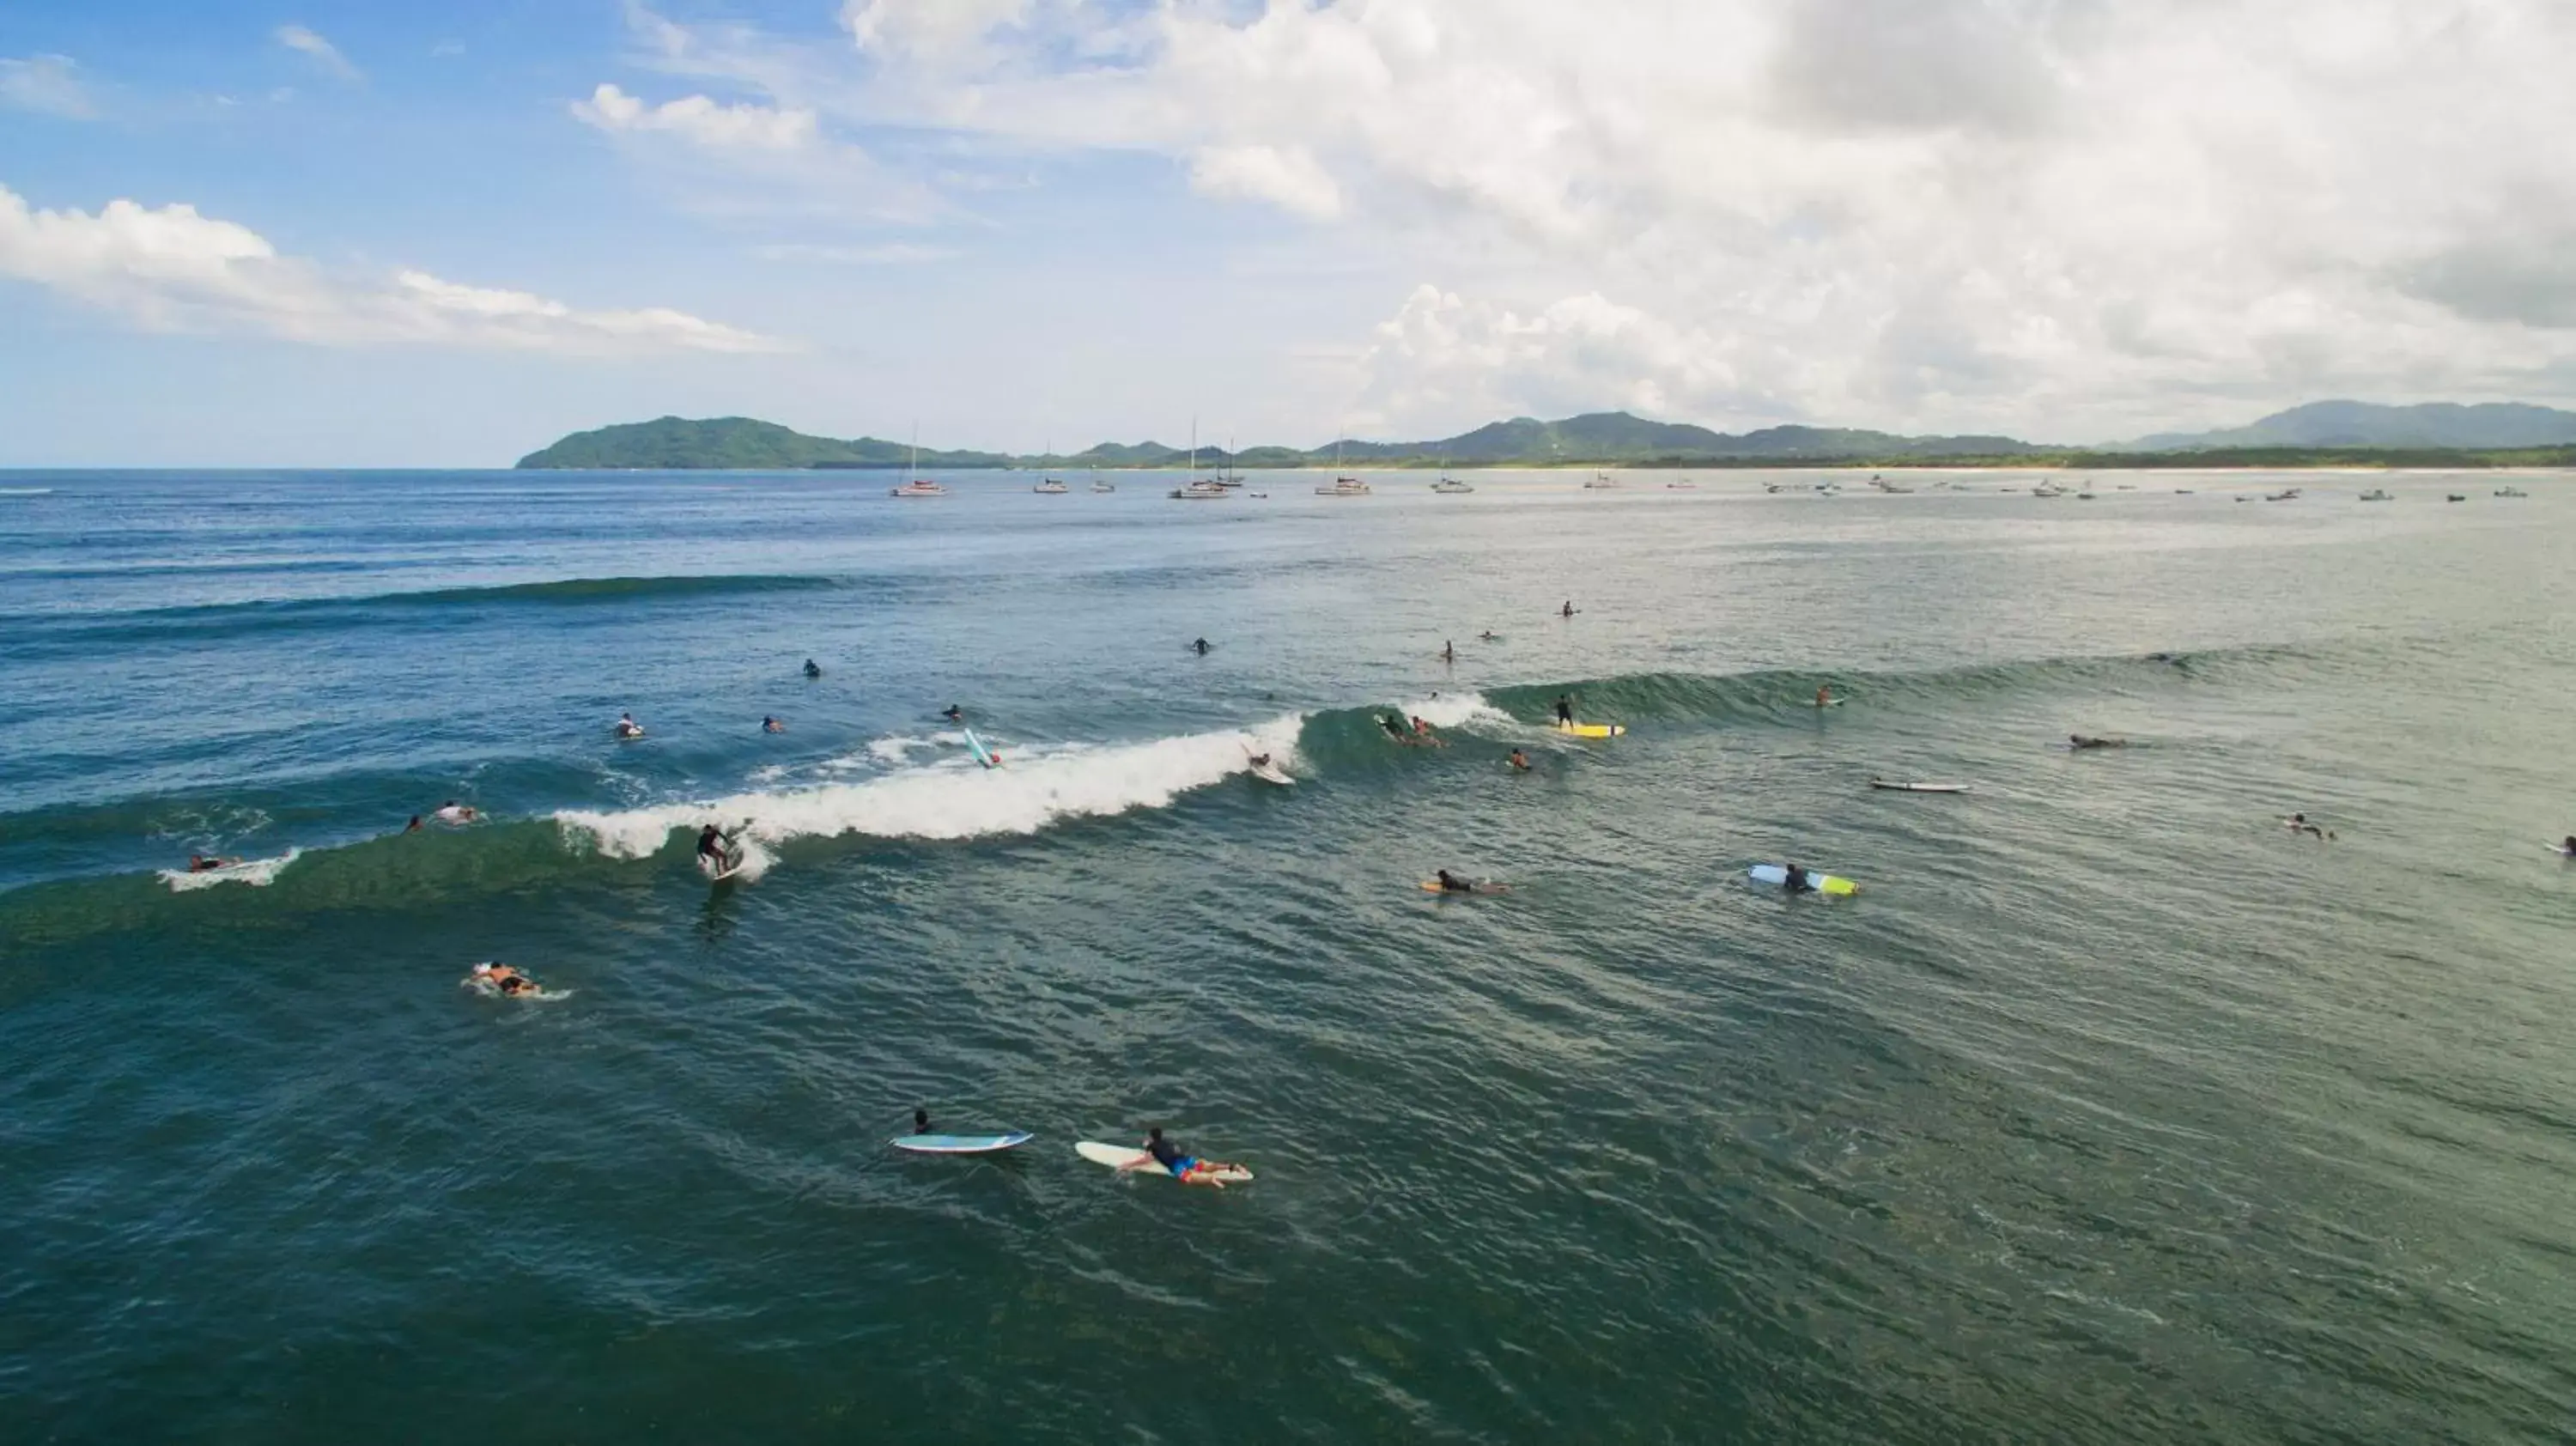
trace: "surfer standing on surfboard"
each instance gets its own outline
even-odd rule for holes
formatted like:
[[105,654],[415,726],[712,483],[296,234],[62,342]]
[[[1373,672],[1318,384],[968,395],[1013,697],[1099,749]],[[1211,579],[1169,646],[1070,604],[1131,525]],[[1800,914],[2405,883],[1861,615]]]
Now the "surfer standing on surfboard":
[[1570,693],[1560,695],[1555,704],[1556,716],[1560,725],[1571,725],[1574,720],[1573,706]]
[[721,832],[716,824],[710,823],[704,826],[698,840],[696,852],[701,861],[712,866],[712,871],[720,873],[732,868],[738,855],[731,848],[732,840]]

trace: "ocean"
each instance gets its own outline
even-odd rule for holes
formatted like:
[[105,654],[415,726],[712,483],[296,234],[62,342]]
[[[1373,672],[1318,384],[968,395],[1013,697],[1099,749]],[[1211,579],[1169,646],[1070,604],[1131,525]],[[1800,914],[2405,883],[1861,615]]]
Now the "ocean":
[[[1380,472],[1370,498],[1319,498],[1303,473],[1185,506],[1151,473],[1035,496],[1027,474],[957,475],[948,498],[892,500],[883,474],[14,473],[0,480],[0,1438],[13,1442],[1254,1441],[2566,1441],[2576,1417],[2576,867],[2548,846],[2576,829],[2576,496],[2556,477],[2335,475],[2105,474],[2088,497],[2032,497],[2033,474],[1906,474],[1903,496],[1818,472],[1665,474],[1488,473],[1456,497]],[[1258,1177],[1223,1192],[1100,1169],[1071,1148],[1157,1127]],[[947,1131],[1032,1130],[1008,1155],[939,1160],[889,1150],[920,1105]],[[1786,898],[1744,870],[1789,859],[1860,883],[1850,899]],[[712,887],[690,858],[702,821],[742,831],[750,868]],[[484,959],[525,969],[556,997],[496,999],[461,984]],[[1546,726],[1565,696],[1625,737],[1578,742]],[[1511,887],[1462,899],[1417,888],[1440,867]],[[1421,716],[1446,746],[1395,746],[1379,715]],[[1967,783],[1955,796],[1875,791],[1872,780]],[[949,705],[1004,761],[975,766]],[[403,830],[452,799],[482,818]]]

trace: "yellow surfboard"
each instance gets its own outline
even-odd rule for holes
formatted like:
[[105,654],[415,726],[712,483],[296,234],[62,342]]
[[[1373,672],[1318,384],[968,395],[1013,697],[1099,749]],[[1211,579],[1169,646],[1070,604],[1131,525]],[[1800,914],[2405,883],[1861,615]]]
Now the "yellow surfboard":
[[1594,739],[1601,739],[1622,736],[1627,731],[1624,725],[1561,722],[1556,725],[1558,731],[1573,736]]

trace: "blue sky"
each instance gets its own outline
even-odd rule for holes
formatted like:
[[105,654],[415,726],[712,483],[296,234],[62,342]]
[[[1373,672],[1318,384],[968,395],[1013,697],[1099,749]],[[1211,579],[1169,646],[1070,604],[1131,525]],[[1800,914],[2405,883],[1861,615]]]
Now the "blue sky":
[[1311,444],[1335,434],[1432,437],[1502,416],[1616,408],[1730,428],[1794,421],[2090,440],[2225,423],[2317,396],[2569,402],[2576,383],[2576,182],[2558,156],[2576,110],[2550,58],[2576,52],[2576,8],[2530,0],[1701,0],[1340,0],[918,0],[293,6],[20,0],[0,11],[0,465],[500,465],[575,428],[660,415],[754,414],[818,432],[1024,449],[1186,435]]

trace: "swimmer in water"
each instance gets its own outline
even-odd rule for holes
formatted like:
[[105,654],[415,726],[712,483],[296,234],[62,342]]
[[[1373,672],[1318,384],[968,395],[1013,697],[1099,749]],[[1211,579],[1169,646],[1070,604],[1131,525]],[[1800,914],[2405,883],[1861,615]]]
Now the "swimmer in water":
[[1121,1172],[1156,1167],[1163,1169],[1184,1183],[1203,1184],[1222,1189],[1225,1183],[1213,1176],[1239,1168],[1224,1162],[1204,1160],[1188,1154],[1176,1143],[1167,1139],[1160,1127],[1153,1127],[1144,1146],[1145,1156],[1119,1167]]
[[953,703],[940,715],[952,722],[962,722],[963,718],[962,708]]
[[925,1108],[917,1108],[914,1113],[914,1134],[919,1135],[927,1135],[932,1133],[930,1118]]
[[623,713],[613,729],[620,738],[633,738],[643,736],[644,729],[632,719],[631,713]]
[[763,733],[777,734],[786,731],[783,721],[774,716],[765,715],[762,724]]
[[483,985],[504,996],[539,995],[542,991],[535,981],[514,968],[498,961],[475,964],[467,983]]
[[1527,772],[1531,770],[1531,765],[1522,749],[1515,747],[1511,752],[1508,759],[1509,766],[1518,772]]
[[805,662],[803,668],[804,675],[809,679],[818,679],[822,674],[822,670],[813,659],[809,658]]

